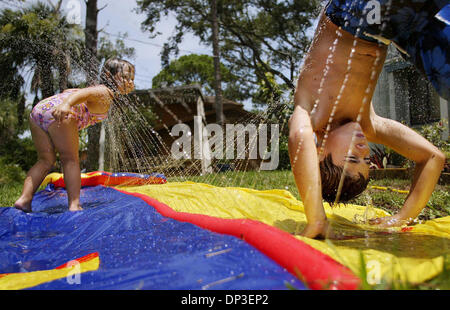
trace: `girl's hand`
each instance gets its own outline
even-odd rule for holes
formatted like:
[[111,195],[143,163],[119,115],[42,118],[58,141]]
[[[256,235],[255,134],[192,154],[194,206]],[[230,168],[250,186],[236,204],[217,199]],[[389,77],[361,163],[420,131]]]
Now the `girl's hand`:
[[73,113],[69,104],[65,103],[64,103],[58,106],[53,110],[52,115],[57,122],[59,123],[68,118],[69,115]]

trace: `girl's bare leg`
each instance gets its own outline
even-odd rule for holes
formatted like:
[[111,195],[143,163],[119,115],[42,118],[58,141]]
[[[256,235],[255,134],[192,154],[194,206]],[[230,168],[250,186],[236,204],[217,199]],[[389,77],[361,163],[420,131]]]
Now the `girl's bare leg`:
[[13,206],[25,212],[31,212],[31,203],[34,194],[39,187],[43,180],[54,164],[56,159],[54,147],[48,134],[30,119],[30,127],[33,141],[38,154],[38,160],[34,166],[29,170],[26,177],[21,195]]
[[49,133],[57,151],[59,152],[63,170],[65,183],[68,195],[69,211],[75,211],[82,210],[80,203],[81,173],[80,171],[78,147],[79,141],[77,124],[76,120],[69,118],[60,123],[56,122],[49,126]]

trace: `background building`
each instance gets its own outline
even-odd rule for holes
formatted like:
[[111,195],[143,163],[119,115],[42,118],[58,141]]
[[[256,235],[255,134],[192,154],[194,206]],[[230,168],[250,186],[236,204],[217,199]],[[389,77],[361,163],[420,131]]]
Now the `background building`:
[[413,65],[405,61],[396,49],[390,44],[384,67],[380,75],[376,89],[372,100],[375,111],[381,116],[393,119],[403,123],[413,128],[442,120],[446,120],[446,127],[442,135],[442,139],[447,140],[449,137],[449,128],[448,124],[449,114],[449,103],[437,94],[433,87]]

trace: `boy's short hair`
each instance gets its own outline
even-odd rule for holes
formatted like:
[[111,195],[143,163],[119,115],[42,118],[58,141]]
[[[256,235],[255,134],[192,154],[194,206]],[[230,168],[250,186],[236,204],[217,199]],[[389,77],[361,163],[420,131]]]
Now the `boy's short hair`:
[[[343,167],[338,166],[333,163],[331,154],[329,154],[319,163],[322,186],[322,198],[331,205],[335,202],[340,181],[343,171]],[[365,190],[369,182],[369,178],[365,178],[360,172],[358,176],[345,175],[342,188],[338,202],[346,202],[357,196]]]
[[117,58],[109,58],[104,64],[101,73],[100,77],[101,83],[109,88],[114,92],[117,91],[117,85],[113,77],[117,74],[123,72],[126,66],[135,70],[135,66],[129,62],[125,60]]

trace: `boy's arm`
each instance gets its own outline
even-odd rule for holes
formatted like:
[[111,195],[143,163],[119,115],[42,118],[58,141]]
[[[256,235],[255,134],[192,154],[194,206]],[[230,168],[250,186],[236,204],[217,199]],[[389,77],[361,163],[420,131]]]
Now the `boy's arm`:
[[372,224],[380,224],[385,227],[392,226],[397,226],[410,223],[413,219],[417,217],[421,211],[426,205],[438,181],[441,172],[445,163],[445,155],[437,148],[418,133],[404,125],[396,121],[380,117],[372,113],[372,130],[367,136],[369,140],[375,143],[383,144],[388,147],[407,158],[412,159],[415,163],[415,171],[410,191],[401,210],[395,216],[373,220]]
[[321,183],[317,152],[310,118],[308,112],[297,104],[289,122],[289,141],[288,143],[291,165],[295,181],[304,205],[305,212],[307,219],[307,225],[302,234],[307,237],[314,238],[318,236],[327,237],[328,223],[322,202]]

